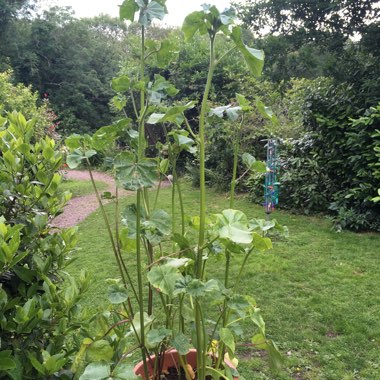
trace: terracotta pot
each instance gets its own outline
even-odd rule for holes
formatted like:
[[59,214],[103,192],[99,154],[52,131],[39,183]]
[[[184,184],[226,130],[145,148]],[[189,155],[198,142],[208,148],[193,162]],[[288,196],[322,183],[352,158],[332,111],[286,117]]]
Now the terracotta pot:
[[[179,356],[178,352],[174,349],[173,349],[166,352],[164,357],[163,370],[167,370],[169,368],[173,367],[178,368]],[[187,362],[194,368],[196,368],[197,355],[197,351],[195,349],[191,349],[187,355],[186,354]],[[144,367],[142,361],[135,366],[134,371],[136,375],[140,375],[142,379],[147,380],[144,376]],[[149,361],[147,361],[149,376],[153,375],[153,371],[154,369],[150,366]],[[231,368],[235,368],[233,364],[229,360],[225,360],[226,365]],[[154,355],[150,357],[154,361],[155,357]],[[238,377],[234,377],[234,380],[238,380]]]

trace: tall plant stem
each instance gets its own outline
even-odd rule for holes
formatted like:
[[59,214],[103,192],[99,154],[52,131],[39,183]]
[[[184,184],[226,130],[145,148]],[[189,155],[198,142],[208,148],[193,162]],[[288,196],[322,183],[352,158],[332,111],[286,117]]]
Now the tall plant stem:
[[237,172],[238,160],[239,146],[238,142],[235,142],[234,147],[233,166],[233,172],[230,189],[230,198],[229,207],[232,209],[234,206],[235,191],[236,183]]
[[199,149],[200,153],[199,157],[200,163],[200,223],[198,247],[197,264],[196,262],[197,277],[200,278],[202,271],[202,248],[204,244],[205,236],[206,199],[205,176],[205,116],[207,107],[207,103],[211,87],[214,69],[214,62],[215,58],[214,45],[215,36],[210,38],[210,57],[209,68],[205,90],[203,96],[200,114],[199,125]]
[[[138,158],[140,159],[144,157],[145,151],[145,127],[144,123],[145,105],[145,93],[142,89],[140,92],[140,107],[139,130],[139,135]],[[140,81],[144,80],[145,74],[145,27],[141,25],[141,49],[140,72]]]
[[[143,203],[142,197],[144,196],[143,190],[139,189],[137,192],[137,199],[136,203],[137,208],[136,217],[136,257],[138,292],[139,296],[140,330],[140,342],[143,359],[144,375],[147,379],[149,377],[148,372],[146,351],[145,342],[144,311],[143,282],[143,273],[141,247],[141,207]],[[142,160],[145,155],[145,118],[144,120],[145,112],[145,94],[143,90],[140,91],[140,114],[138,126],[139,139],[138,150],[138,161]],[[140,72],[140,80],[143,80],[145,75],[145,27],[141,25],[141,49]],[[144,201],[144,207],[146,204]]]
[[[148,314],[149,316],[153,314],[153,291],[152,286],[149,282],[148,287]],[[153,247],[149,241],[147,241],[147,248],[148,262],[149,268],[150,268],[154,260],[154,254]]]
[[235,189],[237,181],[237,175],[238,157],[240,146],[239,133],[244,122],[244,113],[243,116],[241,120],[240,125],[236,126],[236,127],[233,140],[234,140],[233,151],[234,154],[233,159],[233,172],[230,189],[230,203],[229,207],[232,209],[234,207],[235,193]]
[[[206,200],[205,175],[205,116],[207,107],[207,103],[211,87],[215,62],[214,44],[215,34],[210,37],[210,57],[209,68],[205,90],[203,96],[200,114],[199,125],[199,149],[200,153],[199,157],[200,163],[200,223],[196,265],[196,276],[199,280],[202,278],[203,248],[205,237]],[[196,301],[195,306],[195,320],[197,340],[198,347],[203,347],[205,340],[205,334],[200,305]],[[206,367],[205,358],[206,352],[201,352],[204,350],[197,350],[197,358],[198,376],[199,380],[204,380]]]
[[136,261],[137,271],[138,293],[139,297],[140,329],[140,341],[143,359],[144,370],[144,374],[147,379],[148,377],[148,372],[147,363],[145,353],[145,339],[144,316],[144,308],[143,285],[142,271],[141,248],[141,233],[140,229],[141,223],[141,203],[142,191],[140,188],[137,192],[137,198],[136,227]]
[[[175,211],[175,194],[176,190],[174,172],[175,174],[176,168],[176,159],[172,160],[173,176],[171,196],[171,210],[172,216],[171,214],[172,222],[172,233],[174,236],[174,234],[176,230]],[[173,251],[175,247],[175,242],[173,240]],[[170,157],[172,155],[171,151],[170,153]]]
[[181,233],[183,237],[185,234],[185,216],[183,200],[181,187],[179,183],[177,173],[176,175],[176,181],[175,183],[177,187],[178,196],[179,200],[181,216]]

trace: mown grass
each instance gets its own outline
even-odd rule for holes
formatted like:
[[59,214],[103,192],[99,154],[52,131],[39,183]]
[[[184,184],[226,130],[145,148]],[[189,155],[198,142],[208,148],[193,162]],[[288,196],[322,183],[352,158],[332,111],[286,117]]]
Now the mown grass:
[[[72,197],[77,197],[82,196],[93,193],[93,189],[92,184],[90,180],[82,180],[64,179],[61,184],[60,187],[63,191],[69,191],[72,193]],[[105,182],[99,181],[95,181],[99,191],[103,191],[107,189],[107,185]]]
[[[275,241],[273,251],[253,257],[246,269],[242,282],[242,293],[248,293],[257,300],[267,325],[267,332],[277,343],[284,357],[284,371],[274,374],[269,371],[264,353],[241,347],[239,348],[240,358],[239,370],[246,379],[380,379],[380,265],[380,235],[375,233],[359,234],[348,232],[337,233],[332,231],[329,221],[316,217],[298,216],[277,210],[273,216],[281,223],[288,226],[291,235],[288,239]],[[118,277],[117,270],[99,210],[79,225],[79,245],[78,260],[70,270],[76,276],[83,267],[93,275],[94,283],[84,299],[84,305],[94,310],[106,304],[106,279]],[[190,216],[198,212],[198,191],[186,184],[184,195],[186,211]],[[210,212],[219,211],[229,206],[226,196],[211,191],[207,192]],[[239,198],[235,206],[251,217],[265,217],[262,208],[249,203],[245,198]],[[170,189],[161,190],[160,207],[170,209]],[[232,273],[236,273],[241,258],[235,255],[231,268]],[[211,274],[217,276],[222,263],[216,261]],[[112,219],[113,207],[111,203],[105,207]],[[133,256],[127,262],[133,272]],[[132,197],[121,203],[133,203]]]

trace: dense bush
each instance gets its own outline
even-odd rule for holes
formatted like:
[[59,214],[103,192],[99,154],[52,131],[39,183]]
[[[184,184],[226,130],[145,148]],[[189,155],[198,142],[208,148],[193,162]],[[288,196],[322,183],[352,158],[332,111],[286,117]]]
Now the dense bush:
[[49,221],[61,211],[70,194],[59,190],[61,177],[57,172],[62,164],[62,156],[55,148],[55,142],[50,138],[34,139],[34,120],[26,121],[22,114],[14,112],[5,118],[0,116],[0,311],[0,378],[22,379],[31,378],[36,379],[67,378],[62,368],[69,362],[75,342],[70,336],[71,332],[80,326],[80,310],[77,303],[82,290],[86,287],[87,280],[84,275],[78,285],[62,271],[72,260],[68,258],[75,248],[76,234],[74,229],[62,230],[49,228]]
[[[379,217],[380,207],[371,201],[374,196],[379,185],[379,180],[376,176],[376,167],[378,160],[375,149],[380,143],[375,131],[379,128],[380,119],[379,106],[371,108],[364,112],[355,107],[354,94],[350,92],[350,88],[344,87],[329,86],[322,91],[311,94],[306,100],[310,110],[304,114],[306,124],[309,128],[308,134],[299,140],[289,142],[288,146],[283,145],[282,149],[283,155],[281,185],[281,204],[292,209],[306,212],[331,211],[337,228],[348,228],[357,230],[380,229]],[[360,112],[365,115],[359,117]]]
[[50,108],[48,102],[44,102],[40,107],[36,105],[38,101],[39,97],[37,93],[32,91],[30,86],[26,87],[22,84],[12,84],[12,78],[13,74],[10,70],[0,73],[0,115],[3,115],[7,112],[11,112],[14,110],[22,111],[26,118],[29,119],[35,118],[34,133],[37,136],[43,136],[47,132],[53,133],[55,128],[54,122],[56,117]]

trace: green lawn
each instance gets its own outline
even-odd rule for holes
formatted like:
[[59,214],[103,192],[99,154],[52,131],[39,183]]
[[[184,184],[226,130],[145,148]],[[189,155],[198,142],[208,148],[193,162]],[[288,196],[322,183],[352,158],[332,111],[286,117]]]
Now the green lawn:
[[[77,197],[89,194],[93,192],[93,188],[90,180],[82,180],[64,179],[60,187],[63,191],[71,191],[72,195],[72,197]],[[98,188],[100,192],[106,190],[108,185],[104,182],[100,181],[95,181]]]
[[[241,347],[239,370],[246,379],[380,379],[380,235],[375,233],[359,234],[349,232],[335,233],[328,220],[316,217],[298,216],[277,210],[273,216],[281,223],[288,226],[291,236],[286,240],[274,241],[274,250],[253,257],[246,270],[242,283],[244,287],[242,293],[251,294],[261,307],[269,335],[276,341],[285,359],[283,372],[275,375],[268,370],[265,354]],[[117,270],[99,211],[97,211],[79,225],[78,259],[69,270],[77,276],[81,268],[86,268],[93,276],[94,282],[84,301],[84,305],[93,310],[105,304],[106,290],[105,279],[118,277]],[[219,194],[210,190],[208,194],[209,210],[214,213],[228,207],[228,200],[224,194]],[[185,205],[188,215],[196,214],[198,207],[198,190],[188,187],[188,191],[184,191]],[[235,204],[250,217],[264,217],[263,209],[241,198]],[[168,209],[170,204],[170,189],[161,190],[160,207]],[[216,261],[212,275],[217,275],[218,267],[224,264]],[[232,270],[236,270],[240,257],[236,256]],[[109,203],[106,207],[111,217],[113,205]],[[128,262],[133,270],[133,256]],[[124,203],[134,201],[129,197]]]

